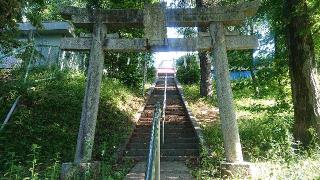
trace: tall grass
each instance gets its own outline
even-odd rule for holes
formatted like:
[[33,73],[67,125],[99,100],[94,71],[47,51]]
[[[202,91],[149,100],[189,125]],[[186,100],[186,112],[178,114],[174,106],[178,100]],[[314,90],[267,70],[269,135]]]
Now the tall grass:
[[[83,73],[78,72],[66,71],[62,72],[42,69],[36,69],[31,72],[27,83],[23,84],[19,77],[22,75],[21,71],[16,71],[10,76],[0,81],[0,97],[4,97],[0,104],[0,118],[3,119],[15,98],[19,95],[23,95],[16,110],[8,123],[0,134],[0,176],[6,179],[57,179],[60,172],[60,166],[62,162],[72,162],[74,157],[77,135],[80,121],[82,101],[84,94],[85,77]],[[96,133],[94,149],[93,160],[102,161],[105,177],[114,177],[118,178],[124,175],[123,171],[127,168],[117,164],[112,155],[123,142],[131,130],[132,126],[131,118],[143,101],[134,90],[129,89],[115,79],[103,78]],[[47,77],[56,77],[52,79],[36,82],[33,80],[46,78]],[[12,80],[12,76],[17,80]]]
[[[255,178],[262,179],[278,178],[283,179],[315,179],[320,177],[320,173],[315,169],[320,169],[320,162],[319,157],[320,153],[318,144],[314,141],[307,149],[300,147],[299,143],[294,141],[291,130],[293,123],[293,110],[290,97],[288,96],[291,92],[286,92],[286,96],[279,100],[272,91],[259,98],[254,97],[252,91],[249,86],[243,85],[248,83],[244,80],[233,84],[234,100],[236,109],[242,148],[245,160],[252,162],[256,165]],[[224,154],[221,126],[219,118],[218,111],[211,111],[217,113],[215,116],[204,116],[202,111],[209,111],[217,107],[216,97],[208,98],[200,98],[199,93],[199,85],[183,85],[185,96],[191,107],[193,112],[201,124],[205,140],[211,152],[202,152],[202,160],[200,166],[194,170],[194,175],[200,179],[220,178],[219,163],[225,159]],[[298,167],[303,165],[303,169]]]

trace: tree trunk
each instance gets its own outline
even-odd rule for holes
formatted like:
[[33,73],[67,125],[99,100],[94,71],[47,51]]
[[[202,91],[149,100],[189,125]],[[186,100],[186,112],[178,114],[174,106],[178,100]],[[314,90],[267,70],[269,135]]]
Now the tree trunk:
[[[207,53],[208,52],[200,52],[199,50],[198,54],[200,62],[201,79],[200,82],[200,95],[203,96],[212,96],[212,82],[211,63],[211,59],[206,57]],[[196,7],[203,7],[203,1],[201,0],[196,0]],[[198,27],[198,31],[201,32],[206,32],[206,28],[204,27]]]
[[[254,59],[253,55],[255,50],[250,50],[250,57],[252,58],[251,60],[250,67],[250,71],[252,79],[252,83],[255,96],[258,97],[259,95],[259,85],[255,72],[254,73],[255,67]],[[251,21],[249,25],[250,29],[250,35],[254,35],[253,26],[252,22]]]
[[311,27],[308,14],[306,2],[305,0],[286,0],[285,13],[290,19],[285,19],[286,29],[287,44],[289,55],[289,66],[291,81],[294,110],[294,122],[293,133],[296,140],[301,141],[304,146],[308,145],[312,139],[309,129],[311,128],[315,128],[319,136],[320,108],[320,100],[319,81],[317,71],[315,58],[314,45],[311,33]]
[[250,71],[252,79],[252,83],[255,96],[258,97],[260,93],[259,92],[259,85],[255,72],[254,73],[255,67],[253,55],[254,50],[253,49],[251,53],[250,51],[250,54],[252,58],[250,66]]
[[211,60],[210,58],[207,58],[207,52],[198,52],[198,54],[200,62],[201,77],[200,84],[200,95],[203,96],[212,96],[212,85]]

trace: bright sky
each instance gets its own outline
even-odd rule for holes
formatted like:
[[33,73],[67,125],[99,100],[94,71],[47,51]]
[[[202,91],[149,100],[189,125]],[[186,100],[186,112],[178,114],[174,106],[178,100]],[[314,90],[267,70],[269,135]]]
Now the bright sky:
[[[168,68],[173,67],[173,64],[176,63],[172,60],[177,59],[182,56],[187,54],[187,52],[157,52],[155,53],[154,54],[155,62],[155,66],[156,68],[159,67],[160,64],[162,64],[161,67],[164,68]],[[176,28],[167,28],[167,37],[170,38],[183,38],[183,35],[181,35],[178,33]]]
[[[187,54],[187,52],[156,52],[158,53],[154,53],[155,63],[155,67],[158,68],[161,63],[162,65],[160,66],[164,68],[173,67],[174,62],[173,60],[178,58]],[[167,28],[167,38],[183,38],[183,35],[181,35],[178,33],[176,28]],[[164,0],[167,4],[167,6],[171,4],[175,0]]]
[[[262,35],[262,38],[259,38],[259,47],[255,50],[254,57],[263,56],[265,56],[270,53],[274,51],[274,42],[263,42],[264,37],[271,33],[270,32],[269,26],[267,22],[264,23],[256,26],[255,29],[257,31]],[[154,53],[155,63],[155,67],[158,68],[160,64],[163,68],[173,67],[174,61],[174,59],[178,59],[178,58],[187,54],[189,52],[156,52],[158,53]],[[182,35],[178,33],[176,28],[167,28],[167,37],[170,38],[183,38],[183,35]],[[165,0],[166,3],[167,1],[167,6],[175,0]]]

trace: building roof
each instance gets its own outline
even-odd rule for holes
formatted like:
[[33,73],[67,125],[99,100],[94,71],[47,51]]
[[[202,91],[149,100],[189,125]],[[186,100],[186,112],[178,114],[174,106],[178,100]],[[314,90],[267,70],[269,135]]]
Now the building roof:
[[71,37],[74,35],[74,29],[73,25],[67,22],[44,22],[42,23],[43,29],[38,29],[31,24],[32,23],[26,22],[28,23],[18,23],[19,29],[23,34],[27,34],[32,30],[42,35],[56,35],[58,34],[66,36]]

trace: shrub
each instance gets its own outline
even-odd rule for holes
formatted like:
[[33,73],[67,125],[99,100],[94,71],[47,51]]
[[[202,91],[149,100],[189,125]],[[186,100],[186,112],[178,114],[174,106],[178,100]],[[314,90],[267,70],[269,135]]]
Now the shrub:
[[[198,62],[196,60],[195,56],[186,55],[188,56],[181,57],[181,58],[177,60],[177,77],[180,82],[186,84],[191,84],[198,83],[200,80],[200,70]],[[186,60],[186,68],[184,65],[184,57]]]

